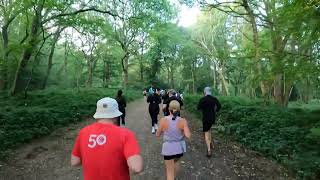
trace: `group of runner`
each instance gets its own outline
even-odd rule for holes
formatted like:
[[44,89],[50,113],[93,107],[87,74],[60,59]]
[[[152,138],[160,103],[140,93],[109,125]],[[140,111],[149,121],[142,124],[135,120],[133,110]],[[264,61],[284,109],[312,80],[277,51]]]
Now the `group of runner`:
[[178,101],[181,108],[183,104],[181,96],[174,90],[173,89],[169,90],[161,90],[158,88],[154,88],[152,85],[148,91],[145,89],[143,93],[144,96],[146,96],[146,100],[149,104],[148,109],[151,119],[151,126],[152,126],[151,130],[152,134],[155,134],[158,128],[158,116],[160,112],[160,107],[162,103],[162,111],[164,116],[168,116],[170,114],[169,107],[170,102],[174,100]]
[[[133,132],[125,128],[120,127],[120,120],[123,127],[125,124],[125,111],[126,103],[121,90],[119,90],[116,99],[108,98],[100,99],[97,103],[97,108],[94,117],[97,121],[81,130],[78,135],[71,156],[71,165],[75,166],[82,165],[83,169],[84,179],[105,180],[111,179],[118,180],[125,180],[130,179],[129,170],[135,173],[139,173],[143,171],[143,161],[140,152],[140,148]],[[180,111],[183,104],[182,98],[172,89],[167,91],[163,89],[162,94],[159,88],[152,87],[143,92],[146,97],[146,101],[150,104],[148,108],[152,127],[151,132],[158,137],[163,136],[163,143],[161,153],[165,162],[167,180],[173,180],[177,175],[180,168],[179,160],[186,151],[186,145],[185,138],[190,139],[191,133],[189,129],[187,119],[180,117]],[[211,157],[213,146],[210,130],[215,121],[215,113],[220,110],[221,106],[218,100],[211,95],[211,89],[207,86],[204,90],[204,96],[199,102],[198,107],[203,113],[203,130],[207,147],[207,157]],[[158,116],[160,112],[160,104],[162,103],[163,116],[158,123]]]

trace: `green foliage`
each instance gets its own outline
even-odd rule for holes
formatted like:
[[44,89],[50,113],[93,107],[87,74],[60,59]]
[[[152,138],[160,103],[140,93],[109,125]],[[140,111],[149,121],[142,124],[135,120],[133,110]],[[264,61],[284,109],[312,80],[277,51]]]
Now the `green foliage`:
[[[84,119],[83,116],[91,116],[95,113],[96,101],[104,97],[115,97],[117,89],[95,89],[75,89],[61,90],[51,89],[44,91],[37,91],[30,93],[27,99],[18,96],[9,98],[3,95],[0,96],[0,106],[2,107],[0,113],[0,157],[4,157],[6,151],[22,143],[26,143],[35,138],[50,134],[54,130],[60,127],[64,127],[68,124],[77,122]],[[131,101],[141,96],[141,93],[134,90],[127,90],[125,94],[127,101]]]
[[[320,109],[316,110],[308,110],[296,108],[292,109],[287,109],[274,105],[264,106],[263,101],[257,100],[255,101],[240,97],[219,97],[222,107],[219,117],[218,124],[220,132],[232,137],[237,141],[252,149],[260,152],[267,156],[272,158],[285,165],[296,173],[298,178],[316,179],[320,177],[320,127]],[[187,110],[198,115],[200,118],[200,113],[195,109],[200,97],[199,95],[185,97],[185,102]]]

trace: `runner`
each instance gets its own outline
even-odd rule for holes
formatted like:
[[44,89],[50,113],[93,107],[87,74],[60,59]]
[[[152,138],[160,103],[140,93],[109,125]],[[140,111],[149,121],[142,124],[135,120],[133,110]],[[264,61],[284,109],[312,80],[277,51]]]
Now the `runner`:
[[186,151],[186,145],[184,137],[190,139],[191,135],[186,119],[182,118],[177,115],[180,110],[180,104],[177,100],[170,101],[169,107],[170,115],[165,117],[160,120],[159,128],[155,136],[159,137],[163,132],[164,136],[164,142],[162,148],[162,155],[164,156],[166,171],[167,180],[174,180],[178,174],[180,167],[179,160],[183,155]]
[[203,115],[202,119],[203,125],[203,129],[205,140],[207,147],[207,157],[211,157],[212,153],[212,149],[214,148],[212,141],[210,129],[215,122],[216,111],[217,112],[221,109],[221,105],[217,98],[213,97],[211,94],[211,89],[210,87],[206,87],[204,90],[204,97],[200,99],[198,106],[198,110],[202,110]]
[[118,116],[118,120],[117,125],[120,126],[120,120],[121,122],[121,123],[124,127],[125,125],[125,120],[126,110],[125,112],[126,104],[126,100],[124,96],[121,95],[123,94],[122,90],[118,90],[117,96],[116,99],[119,107],[119,111],[123,113],[122,114],[119,118]]
[[134,173],[140,173],[143,169],[143,161],[140,155],[140,149],[136,139],[134,133],[127,129],[116,126],[117,118],[123,114],[118,109],[118,105],[115,99],[109,98],[108,97],[99,100],[97,103],[97,108],[94,117],[97,121],[97,122],[85,127],[86,128],[81,129],[77,137],[71,156],[71,165],[74,166],[82,165],[83,169],[84,180],[130,180],[129,169]]
[[154,84],[151,84],[151,86],[148,91],[148,94],[151,95],[155,93],[155,91]]
[[160,110],[159,105],[161,103],[161,99],[159,93],[160,93],[160,89],[158,87],[155,92],[152,94],[148,96],[147,101],[149,104],[149,112],[152,122],[152,134],[154,134],[158,128],[157,122],[158,124],[158,120],[157,118]]
[[[183,105],[183,101],[182,103],[181,99],[177,98],[176,93],[176,91],[172,89],[168,91],[168,94],[169,98],[165,101],[164,101],[162,109],[163,109],[164,115],[165,116],[169,115],[169,105],[171,101],[175,100],[179,102],[181,108]],[[177,115],[180,115],[180,111],[179,114]]]
[[167,101],[169,98],[169,96],[167,90],[164,90],[164,91],[162,95],[162,99],[163,103]]

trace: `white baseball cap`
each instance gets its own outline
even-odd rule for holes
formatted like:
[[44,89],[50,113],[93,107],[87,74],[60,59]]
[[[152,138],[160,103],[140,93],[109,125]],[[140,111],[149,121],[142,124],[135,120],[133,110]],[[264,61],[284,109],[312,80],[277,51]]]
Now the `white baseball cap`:
[[96,113],[95,113],[93,117],[96,119],[109,118],[113,118],[121,116],[123,114],[119,111],[118,106],[118,104],[116,100],[112,98],[106,97],[107,98],[100,99],[97,103]]

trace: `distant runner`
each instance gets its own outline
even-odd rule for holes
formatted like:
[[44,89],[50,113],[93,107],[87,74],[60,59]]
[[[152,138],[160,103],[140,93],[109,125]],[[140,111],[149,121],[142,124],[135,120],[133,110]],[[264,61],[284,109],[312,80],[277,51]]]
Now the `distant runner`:
[[152,134],[154,134],[158,128],[158,124],[157,126],[158,120],[158,115],[160,110],[159,105],[160,103],[161,105],[160,90],[158,87],[155,92],[152,94],[148,96],[147,101],[149,104],[149,113],[151,118],[152,124]]
[[155,91],[154,84],[152,84],[148,91],[149,96],[150,95],[154,94],[156,90]]
[[126,109],[125,111],[126,105],[126,100],[124,96],[121,95],[123,94],[122,90],[118,90],[117,96],[116,99],[118,104],[119,110],[119,111],[123,113],[122,114],[119,118],[118,116],[118,120],[117,125],[120,126],[120,120],[121,122],[121,123],[124,127],[125,125],[125,121]]
[[169,110],[170,114],[160,120],[159,128],[156,134],[157,138],[162,134],[164,134],[163,139],[162,153],[161,153],[164,157],[166,169],[167,180],[174,180],[178,174],[180,167],[179,160],[183,155],[186,151],[186,145],[184,137],[190,139],[191,135],[186,119],[182,118],[177,115],[180,110],[180,105],[178,101],[174,100],[169,103]]
[[206,87],[204,90],[204,97],[200,99],[197,109],[202,111],[203,116],[202,118],[203,126],[203,130],[207,147],[207,157],[211,157],[212,155],[212,150],[214,147],[212,141],[211,134],[210,130],[212,126],[215,122],[216,112],[217,112],[221,109],[221,105],[217,98],[213,97],[211,94],[211,89],[210,87]]
[[129,169],[134,173],[140,173],[143,169],[143,163],[142,158],[140,155],[140,149],[136,139],[134,133],[127,129],[116,126],[117,118],[123,114],[118,109],[118,105],[115,99],[109,98],[102,98],[97,103],[97,108],[94,117],[97,121],[97,122],[85,127],[81,129],[77,137],[71,156],[71,165],[74,166],[82,165],[83,170],[84,180],[130,180]]

